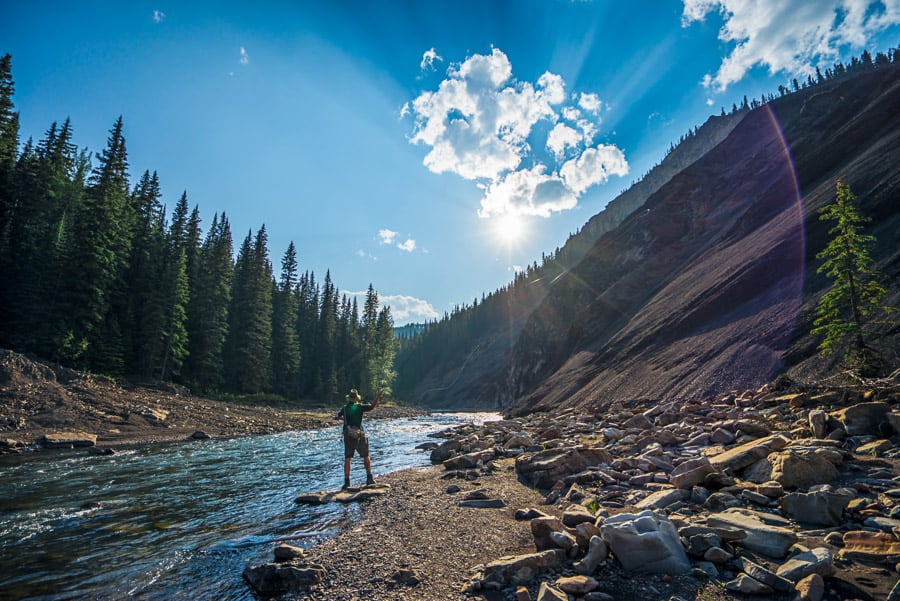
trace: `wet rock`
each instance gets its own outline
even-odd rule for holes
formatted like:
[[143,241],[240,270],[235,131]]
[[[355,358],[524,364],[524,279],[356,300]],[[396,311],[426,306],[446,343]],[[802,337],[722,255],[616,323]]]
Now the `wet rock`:
[[307,493],[299,495],[295,500],[296,504],[317,505],[333,502],[341,503],[345,504],[349,503],[365,501],[377,496],[381,496],[387,494],[390,490],[390,486],[376,484],[360,487],[351,487],[347,489],[334,491],[327,491],[315,493]]
[[780,501],[780,507],[784,514],[802,524],[830,526],[839,525],[842,521],[842,513],[854,496],[849,489],[832,490],[828,488],[808,493],[791,493],[783,497]]
[[566,593],[577,596],[582,596],[595,590],[599,587],[598,581],[591,577],[583,575],[563,577],[556,580],[555,585],[561,590]]
[[816,447],[795,447],[773,453],[755,463],[746,470],[745,477],[749,481],[760,483],[772,480],[779,482],[786,488],[806,488],[819,484],[825,484],[836,478],[839,472],[836,466],[841,464],[843,458],[839,451],[830,448]]
[[517,473],[538,488],[549,488],[555,482],[569,475],[580,472],[591,466],[611,463],[614,457],[603,447],[573,447],[572,448],[552,449],[533,454],[527,453],[520,456],[516,459],[515,465]]
[[722,527],[738,529],[746,532],[746,536],[742,541],[742,545],[749,549],[774,558],[781,558],[785,556],[790,546],[797,542],[798,538],[791,529],[788,521],[779,517],[755,511],[737,508],[731,508],[719,513],[711,514],[707,519],[707,525],[714,527]]
[[201,430],[196,430],[190,437],[190,439],[195,440],[205,440],[210,439],[210,435]]
[[667,518],[661,518],[649,510],[636,514],[620,514],[606,519],[601,527],[601,536],[615,556],[626,570],[644,573],[657,573],[680,574],[690,569],[690,564],[674,525]]
[[92,455],[103,456],[115,455],[115,449],[108,447],[100,447],[94,446],[88,448],[88,454]]
[[248,566],[243,573],[243,577],[253,588],[256,592],[265,595],[278,595],[288,593],[306,591],[310,586],[320,583],[324,577],[326,572],[324,568],[318,565],[288,562],[290,563],[270,563],[254,566]]
[[710,463],[718,472],[726,469],[736,472],[758,461],[773,452],[785,448],[790,441],[786,436],[776,434],[740,445],[715,456],[710,459]]
[[900,542],[892,535],[887,533],[858,530],[846,532],[843,537],[843,547],[838,554],[838,559],[845,560],[879,563],[893,566],[900,561]]
[[96,445],[97,435],[80,432],[58,432],[46,434],[40,438],[39,444],[47,449],[56,448],[92,447]]
[[434,464],[442,463],[448,459],[461,448],[461,443],[457,440],[451,439],[441,443],[438,447],[432,450],[430,457],[431,462]]
[[293,560],[305,559],[306,555],[305,549],[291,545],[282,544],[273,549],[274,557],[276,562],[295,561]]
[[835,571],[832,554],[828,548],[819,547],[811,550],[802,552],[792,557],[777,569],[776,574],[795,583],[812,574],[817,574],[823,577],[831,576]]
[[817,574],[812,574],[798,581],[795,588],[797,595],[796,601],[821,601],[824,595],[825,589],[825,584],[823,578]]
[[608,548],[606,542],[599,536],[592,536],[590,540],[587,552],[583,558],[575,563],[573,567],[576,573],[589,575],[593,573],[596,569],[608,556]]

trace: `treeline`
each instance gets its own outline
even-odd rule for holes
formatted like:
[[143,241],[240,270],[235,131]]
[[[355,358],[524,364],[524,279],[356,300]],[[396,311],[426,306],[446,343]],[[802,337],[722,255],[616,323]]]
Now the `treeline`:
[[[398,375],[396,387],[398,394],[409,397],[417,385],[435,365],[444,365],[451,369],[465,364],[466,357],[476,348],[477,341],[491,335],[507,334],[512,344],[518,336],[517,328],[545,296],[548,289],[559,275],[574,267],[584,254],[579,244],[581,229],[569,236],[563,247],[557,247],[549,254],[543,252],[540,266],[536,262],[517,274],[512,282],[481,299],[455,308],[440,319],[427,322],[413,335],[401,340],[396,362]],[[804,81],[793,79],[790,86],[779,86],[779,96],[783,96],[838,79],[893,65],[900,61],[900,50],[893,48],[886,53],[878,52],[874,59],[867,50],[846,64],[837,63],[823,72],[817,68],[815,79],[811,75]],[[776,98],[770,94],[751,100],[745,96],[740,104],[733,104],[732,113],[752,110]],[[669,147],[666,156],[680,145],[699,134],[700,128],[695,127]]]
[[38,143],[28,140],[19,152],[18,113],[14,112],[11,58],[7,53],[0,63],[0,345],[94,372],[180,382],[203,392],[276,393],[290,399],[330,399],[353,387],[368,392],[392,386],[394,353],[393,324],[389,308],[380,308],[377,293],[370,284],[363,307],[337,290],[328,272],[320,285],[311,271],[300,273],[294,243],[287,246],[277,275],[268,256],[266,226],[246,235],[234,258],[231,228],[226,213],[216,213],[204,235],[198,205],[190,209],[186,192],[180,197],[168,219],[157,174],[146,171],[133,186],[129,183],[127,153],[121,116],[111,129],[106,148],[92,161],[91,153],[74,145],[70,121],[52,124]]

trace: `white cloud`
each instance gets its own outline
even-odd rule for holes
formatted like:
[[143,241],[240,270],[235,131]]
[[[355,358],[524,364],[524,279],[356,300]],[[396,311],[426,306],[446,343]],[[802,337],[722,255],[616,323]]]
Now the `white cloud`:
[[[513,79],[511,62],[501,50],[494,48],[489,55],[474,54],[458,64],[453,64],[436,90],[423,93],[401,109],[401,117],[411,113],[416,120],[410,143],[430,147],[422,163],[434,173],[452,173],[475,182],[484,192],[479,213],[483,217],[510,212],[545,216],[577,206],[578,198],[586,189],[583,182],[601,183],[617,169],[593,176],[563,177],[559,165],[568,158],[582,159],[591,148],[600,123],[597,113],[603,104],[596,94],[583,93],[568,100],[563,77],[547,71],[534,83]],[[578,190],[569,187],[567,181],[578,182]],[[558,123],[560,115],[572,124]],[[593,164],[589,156],[581,164]],[[620,151],[621,164],[627,166]],[[542,122],[552,127],[537,127]]]
[[734,44],[730,54],[724,58],[717,72],[703,77],[703,85],[720,92],[743,78],[748,71],[756,66],[767,67],[771,74],[782,72],[791,75],[804,75],[813,71],[816,66],[825,67],[840,59],[842,46],[856,51],[863,48],[872,35],[900,22],[900,0],[884,0],[876,2],[869,0],[757,0],[750,2],[743,0],[684,0],[681,26],[686,27],[696,21],[701,21],[711,12],[720,13],[725,21],[717,36],[721,41]]
[[411,252],[415,250],[416,246],[416,243],[414,239],[407,239],[405,242],[397,244],[398,248],[407,252]]
[[155,10],[154,9],[152,18],[154,23],[158,24],[162,22],[165,18],[166,16],[164,12],[159,10]]
[[547,136],[546,146],[554,155],[559,160],[564,156],[567,148],[577,148],[582,140],[582,134],[576,130],[562,123],[557,123]]
[[581,93],[579,100],[579,106],[586,111],[597,113],[601,107],[601,102],[599,97],[593,93]]
[[713,106],[714,102],[712,98],[707,98],[706,101],[706,105],[709,106]]
[[612,175],[622,176],[628,173],[628,166],[622,151],[615,146],[607,145],[600,145],[596,147],[589,148],[580,156],[565,163],[560,170],[560,174],[567,187],[577,194],[581,194],[590,187],[596,184],[604,182]]
[[393,242],[398,233],[394,231],[387,229],[381,229],[378,233],[381,240],[381,244],[393,244]]
[[249,56],[245,48],[244,47],[240,47],[240,56],[239,63],[243,65],[249,64]]
[[434,64],[435,61],[443,61],[443,58],[436,53],[435,48],[432,48],[424,52],[420,64],[420,69],[425,70],[426,68],[435,69]]
[[[430,303],[422,299],[406,295],[383,295],[379,294],[379,307],[390,307],[390,312],[395,323],[410,323],[427,321],[436,319],[440,316]],[[360,304],[364,303],[368,291],[351,291],[345,290],[340,293],[349,297],[355,297]]]

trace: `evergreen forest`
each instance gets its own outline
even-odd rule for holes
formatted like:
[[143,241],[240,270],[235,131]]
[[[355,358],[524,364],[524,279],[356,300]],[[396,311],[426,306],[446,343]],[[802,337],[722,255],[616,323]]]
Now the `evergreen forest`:
[[96,155],[75,145],[70,120],[51,124],[40,141],[19,141],[19,115],[15,110],[11,55],[0,59],[0,347],[31,353],[73,368],[101,374],[181,383],[197,391],[247,395],[278,394],[289,400],[310,399],[330,401],[352,387],[368,395],[383,387],[389,390],[393,381],[394,337],[390,307],[381,307],[374,287],[370,283],[363,306],[339,292],[328,271],[320,282],[312,271],[302,271],[294,242],[290,243],[277,266],[270,260],[265,226],[245,235],[234,257],[232,230],[226,213],[215,213],[204,231],[200,210],[184,192],[170,211],[162,202],[158,174],[146,170],[135,183],[130,180],[123,120],[119,118],[110,129],[106,147]]

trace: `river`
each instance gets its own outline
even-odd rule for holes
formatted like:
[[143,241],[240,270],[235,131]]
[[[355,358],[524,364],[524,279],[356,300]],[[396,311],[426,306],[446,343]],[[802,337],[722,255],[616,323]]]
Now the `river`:
[[[282,540],[308,548],[359,517],[359,507],[332,504],[315,507],[297,505],[292,501],[299,493],[338,488],[342,483],[342,449],[338,427],[261,436],[151,445],[123,450],[111,456],[89,456],[83,449],[0,457],[0,600],[129,599],[256,600],[240,575],[246,565],[271,561],[271,550]],[[414,449],[432,433],[452,425],[500,418],[495,414],[437,414],[422,417],[366,422],[371,442],[374,475],[429,464],[428,454]],[[357,484],[366,477],[359,457],[353,463],[352,481]]]

